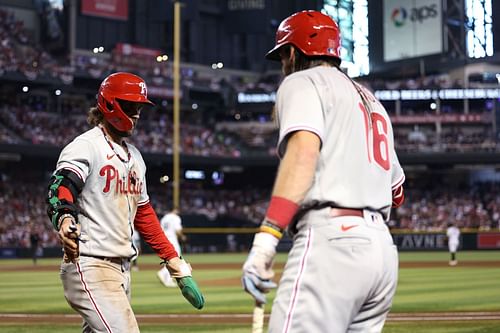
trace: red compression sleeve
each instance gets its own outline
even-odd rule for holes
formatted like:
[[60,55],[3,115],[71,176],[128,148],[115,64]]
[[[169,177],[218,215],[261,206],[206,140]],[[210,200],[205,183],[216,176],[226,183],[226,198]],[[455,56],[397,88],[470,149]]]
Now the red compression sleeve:
[[400,207],[403,203],[405,198],[404,193],[403,187],[401,186],[398,187],[392,191],[392,207],[395,208]]
[[136,229],[141,235],[146,243],[154,250],[161,259],[168,260],[179,256],[175,249],[165,235],[161,227],[160,222],[154,210],[149,202],[146,204],[138,207],[134,222],[134,225]]
[[60,200],[64,199],[68,201],[69,202],[74,202],[74,199],[72,195],[70,190],[67,187],[61,186],[58,189],[58,197]]
[[294,202],[285,198],[277,196],[272,196],[266,215],[266,220],[267,220],[275,224],[281,228],[284,229],[290,224],[298,209],[298,205]]

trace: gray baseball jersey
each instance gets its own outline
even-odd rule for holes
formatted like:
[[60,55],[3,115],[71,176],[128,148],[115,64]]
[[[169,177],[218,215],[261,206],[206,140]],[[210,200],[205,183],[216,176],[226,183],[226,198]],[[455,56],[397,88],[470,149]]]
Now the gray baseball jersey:
[[[312,185],[306,194],[303,204],[313,200],[333,202],[340,207],[363,209],[359,216],[334,216],[331,208],[310,211],[297,224],[298,230],[284,270],[273,306],[269,326],[269,332],[380,332],[390,308],[397,284],[398,255],[385,221],[389,216],[392,200],[392,190],[403,183],[405,177],[394,150],[392,127],[388,116],[381,104],[364,88],[355,84],[336,68],[320,66],[293,73],[284,79],[278,91],[276,104],[279,129],[278,153],[283,156],[286,151],[287,139],[292,132],[303,130],[314,133],[321,139],[321,149]],[[360,96],[362,90],[369,104],[367,110]]]
[[313,201],[332,201],[343,207],[358,208],[369,208],[382,211],[388,220],[392,198],[392,190],[402,184],[405,178],[394,149],[392,125],[384,108],[369,91],[358,85],[370,100],[372,119],[368,119],[361,99],[351,80],[334,67],[315,67],[287,76],[278,90],[276,106],[279,129],[278,153],[282,156],[286,148],[287,136],[294,131],[303,130],[315,133],[321,140],[322,144],[318,166],[312,186],[303,202]]
[[57,165],[57,169],[69,169],[78,175],[86,184],[78,198],[77,204],[81,212],[78,216],[78,220],[81,225],[81,233],[88,241],[80,243],[80,254],[85,255],[129,258],[135,256],[137,252],[132,242],[133,224],[138,205],[147,203],[149,199],[147,192],[145,179],[146,167],[140,152],[132,145],[127,144],[130,155],[130,160],[122,146],[110,141],[112,150],[99,126],[94,128],[80,135],[64,148],[60,155]]
[[86,240],[79,243],[80,257],[76,264],[62,262],[60,275],[64,288],[65,296],[69,304],[83,316],[83,332],[140,332],[130,304],[131,285],[130,276],[130,259],[137,255],[137,250],[133,242],[133,224],[138,206],[149,201],[145,178],[146,168],[140,152],[132,145],[127,144],[129,154],[119,145],[107,139],[101,127],[96,127],[77,137],[63,149],[58,160],[57,169],[69,169],[79,176],[85,184],[76,202],[79,209],[78,220],[81,226],[81,238]]

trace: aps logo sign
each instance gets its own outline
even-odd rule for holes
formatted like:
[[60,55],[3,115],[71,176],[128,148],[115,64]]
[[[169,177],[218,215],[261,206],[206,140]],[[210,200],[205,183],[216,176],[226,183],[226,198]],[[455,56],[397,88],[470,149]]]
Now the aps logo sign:
[[427,6],[415,7],[408,9],[401,7],[394,8],[391,13],[391,19],[393,23],[396,27],[402,27],[406,23],[408,19],[412,22],[416,22],[421,23],[425,20],[430,18],[434,18],[438,16],[438,9],[436,4],[432,4]]
[[394,9],[391,14],[391,19],[396,27],[400,27],[403,26],[407,18],[407,12],[405,8],[401,7]]

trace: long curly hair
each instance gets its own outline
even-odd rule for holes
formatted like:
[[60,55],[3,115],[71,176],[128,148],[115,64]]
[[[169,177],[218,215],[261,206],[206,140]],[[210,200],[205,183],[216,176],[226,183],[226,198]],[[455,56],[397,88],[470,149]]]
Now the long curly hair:
[[[296,47],[294,47],[295,58],[295,62],[293,68],[293,72],[295,72],[306,69],[322,65],[326,63],[331,66],[336,67],[340,69],[341,60],[339,58],[326,56],[308,56],[303,53]],[[285,45],[282,50],[283,54],[289,56],[292,49],[291,49],[290,45]]]
[[91,107],[88,112],[87,115],[87,123],[92,127],[98,126],[98,125],[103,123],[104,119],[104,117],[101,111],[96,107]]

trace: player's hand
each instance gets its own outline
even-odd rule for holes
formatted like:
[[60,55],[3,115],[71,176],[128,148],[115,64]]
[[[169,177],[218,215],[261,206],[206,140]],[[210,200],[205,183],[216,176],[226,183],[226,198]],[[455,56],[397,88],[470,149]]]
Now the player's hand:
[[243,266],[243,271],[242,282],[244,290],[250,294],[258,303],[265,304],[266,302],[266,298],[265,294],[278,285],[271,280],[274,276],[274,272],[272,268],[276,251],[275,249],[279,239],[272,235],[264,232],[256,233],[252,248]]
[[192,269],[190,265],[183,259],[179,257],[175,257],[165,262],[166,263],[166,267],[170,274],[172,278],[182,278],[188,276],[192,276],[191,271],[192,273]]
[[171,259],[166,262],[166,267],[172,277],[176,279],[177,284],[183,295],[193,307],[199,309],[203,308],[205,302],[204,297],[196,282],[192,277],[192,269],[190,265],[183,259],[179,257],[176,257]]
[[78,259],[79,255],[79,248],[80,226],[72,217],[66,217],[61,223],[58,235],[59,238],[64,250],[64,262],[71,262],[75,263]]

